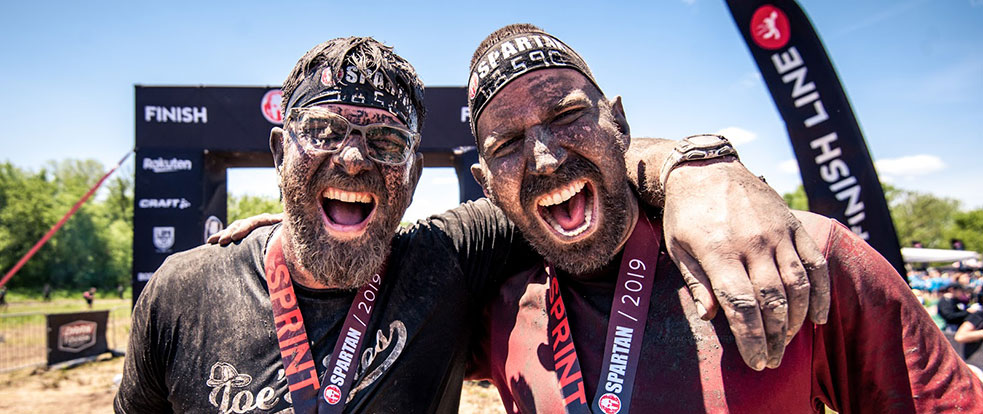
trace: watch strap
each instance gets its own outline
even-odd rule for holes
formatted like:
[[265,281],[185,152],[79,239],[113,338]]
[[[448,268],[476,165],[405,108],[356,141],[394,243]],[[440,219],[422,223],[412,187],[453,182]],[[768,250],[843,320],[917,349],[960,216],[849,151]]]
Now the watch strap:
[[659,178],[660,189],[665,192],[668,175],[673,169],[681,164],[688,162],[718,158],[730,155],[737,157],[737,151],[727,139],[720,135],[708,134],[701,134],[687,137],[678,143],[664,163],[660,171]]

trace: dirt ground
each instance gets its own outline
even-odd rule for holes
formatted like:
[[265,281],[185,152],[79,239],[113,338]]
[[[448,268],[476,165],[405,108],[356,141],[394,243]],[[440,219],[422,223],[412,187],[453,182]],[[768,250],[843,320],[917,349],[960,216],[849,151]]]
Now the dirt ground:
[[108,359],[107,353],[104,359],[73,368],[67,369],[46,370],[42,368],[21,370],[0,374],[0,412],[10,414],[70,413],[112,413],[112,403],[116,388],[114,377],[122,372],[123,358]]
[[[124,358],[110,358],[108,354],[95,362],[67,369],[46,370],[42,368],[0,373],[0,413],[11,414],[82,413],[113,413],[112,404],[117,386],[113,381],[122,371]],[[496,389],[490,385],[486,388],[476,383],[467,382],[463,389],[460,413],[491,414],[504,412]]]

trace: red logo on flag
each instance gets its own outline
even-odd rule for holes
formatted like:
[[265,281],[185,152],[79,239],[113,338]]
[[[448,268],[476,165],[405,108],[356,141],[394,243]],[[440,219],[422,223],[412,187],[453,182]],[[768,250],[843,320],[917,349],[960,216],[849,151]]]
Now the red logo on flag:
[[771,5],[763,5],[756,10],[752,16],[750,24],[750,33],[752,38],[757,45],[765,49],[772,50],[778,49],[783,47],[788,43],[790,36],[790,23],[785,13],[781,10]]
[[323,396],[326,402],[332,405],[336,405],[340,401],[341,393],[339,387],[333,384],[329,384],[329,385],[325,387],[323,392]]
[[283,121],[283,118],[281,110],[282,96],[282,91],[279,89],[272,89],[265,93],[261,101],[261,111],[266,119],[271,123],[280,125]]
[[607,393],[602,395],[598,401],[598,405],[602,412],[606,414],[615,414],[620,412],[621,407],[621,403],[620,398],[616,395],[611,393]]

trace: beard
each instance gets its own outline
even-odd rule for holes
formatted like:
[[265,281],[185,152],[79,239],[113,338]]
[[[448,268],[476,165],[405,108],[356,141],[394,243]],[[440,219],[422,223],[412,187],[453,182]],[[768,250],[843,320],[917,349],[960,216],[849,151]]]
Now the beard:
[[[408,204],[408,196],[405,191],[388,191],[383,179],[373,171],[363,173],[356,177],[324,168],[321,168],[306,184],[299,179],[284,178],[283,183],[285,225],[293,247],[295,259],[319,283],[342,289],[355,289],[367,283],[374,274],[380,271],[388,256],[394,232]],[[320,204],[320,191],[325,187],[325,183],[341,188],[372,192],[377,196],[375,216],[368,224],[363,234],[356,238],[348,240],[340,240],[331,236],[325,228],[322,214],[326,214]]]
[[[625,197],[629,190],[627,180],[613,180],[615,184],[610,188],[604,186],[603,175],[595,165],[580,157],[570,158],[553,173],[547,176],[537,175],[527,175],[520,191],[520,198],[523,220],[513,220],[536,251],[557,268],[571,274],[583,274],[597,270],[607,264],[615,256],[630,224],[622,218],[627,214],[629,198]],[[567,184],[586,177],[594,186],[594,196],[598,201],[598,209],[601,216],[592,235],[575,243],[557,243],[556,236],[543,226],[536,202],[537,197]],[[621,170],[609,172],[620,177],[625,177],[623,162]]]

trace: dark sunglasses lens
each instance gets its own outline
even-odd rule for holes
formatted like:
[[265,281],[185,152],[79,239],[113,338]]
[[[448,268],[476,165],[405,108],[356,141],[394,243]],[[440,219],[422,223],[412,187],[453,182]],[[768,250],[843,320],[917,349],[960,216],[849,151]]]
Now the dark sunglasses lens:
[[369,157],[381,162],[390,163],[400,163],[405,161],[412,143],[412,137],[408,132],[395,128],[380,126],[375,126],[367,129],[365,138]]
[[297,126],[297,133],[304,139],[311,143],[316,149],[331,151],[337,150],[343,142],[347,135],[348,129],[348,123],[342,118],[332,114],[326,114],[326,116],[307,116],[300,120]]

